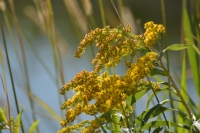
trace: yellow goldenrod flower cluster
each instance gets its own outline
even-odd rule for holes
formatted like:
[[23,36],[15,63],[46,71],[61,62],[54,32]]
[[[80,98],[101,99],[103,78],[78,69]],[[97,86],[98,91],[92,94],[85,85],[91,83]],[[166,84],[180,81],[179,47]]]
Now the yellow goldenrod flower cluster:
[[[137,88],[140,84],[146,85],[148,83],[141,79],[143,79],[145,75],[148,75],[153,67],[152,63],[155,59],[157,54],[153,52],[150,52],[145,55],[137,60],[135,64],[131,66],[127,72],[124,77],[117,75],[109,75],[105,72],[99,76],[94,72],[88,72],[84,70],[75,76],[74,80],[71,80],[69,84],[64,85],[61,90],[61,94],[65,94],[68,90],[72,89],[77,93],[73,97],[62,104],[61,109],[66,109],[66,119],[60,123],[62,126],[66,126],[75,120],[77,116],[83,113],[90,115],[97,115],[98,113],[102,114],[107,112],[110,110],[115,109],[121,111],[127,107],[125,105],[122,110],[122,108],[120,105],[124,104],[124,102],[129,95],[134,95],[138,91]],[[91,127],[82,131],[84,132],[88,131],[99,130],[100,126],[89,126]],[[63,129],[66,133],[72,130],[73,126],[69,126]],[[93,99],[95,103],[91,104],[91,102]]]
[[[143,56],[139,57],[138,53],[141,48],[150,47],[158,38],[158,34],[164,32],[164,27],[160,25],[157,25],[152,22],[149,22],[145,24],[146,31],[144,35],[140,35],[130,36],[131,28],[128,24],[123,30],[115,29],[117,28],[112,29],[108,26],[102,29],[97,28],[86,35],[84,39],[81,41],[79,46],[75,54],[76,57],[81,57],[81,55],[85,50],[88,45],[95,43],[99,50],[92,62],[96,64],[95,70],[91,72],[85,70],[75,75],[74,79],[72,80],[61,88],[60,94],[65,95],[69,90],[73,90],[75,93],[71,99],[69,99],[62,104],[61,109],[66,110],[65,119],[59,123],[64,127],[57,133],[70,133],[75,131],[80,130],[84,133],[97,133],[101,132],[99,124],[103,124],[111,122],[108,119],[100,117],[90,121],[89,120],[83,121],[77,124],[71,125],[71,123],[75,121],[78,116],[83,113],[93,116],[97,116],[109,112],[110,110],[114,110],[122,114],[126,115],[126,113],[131,111],[134,109],[131,107],[126,107],[126,101],[127,97],[131,95],[135,95],[141,88],[139,89],[140,86],[144,86],[149,84],[149,82],[145,81],[145,77],[149,75],[154,66],[153,62],[156,61],[157,55],[155,52],[146,52]],[[134,63],[131,58],[131,61],[126,62],[128,69],[124,76],[115,75],[110,75],[106,72],[99,74],[100,70],[105,67],[109,67],[116,66],[121,60],[125,56],[129,56],[132,58],[137,54],[138,58]],[[159,89],[159,84],[151,82],[154,89]]]
[[131,27],[128,25],[122,30],[120,30],[116,28],[112,29],[108,26],[102,29],[96,28],[98,29],[93,30],[85,36],[85,37],[80,43],[76,52],[75,53],[75,57],[76,57],[80,58],[82,53],[84,52],[86,47],[89,45],[93,44],[95,41],[97,48],[98,46],[99,50],[92,62],[92,63],[96,64],[95,71],[98,72],[103,68],[106,67],[113,67],[117,65],[121,60],[123,57],[136,51],[138,44],[136,40],[136,37],[135,39],[127,36],[131,31]]
[[151,21],[146,23],[145,23],[144,27],[146,30],[144,34],[145,38],[144,43],[145,41],[146,47],[150,48],[153,44],[157,42],[159,34],[164,33],[165,31],[165,29],[163,25],[159,24],[153,24],[155,23]]
[[158,55],[154,52],[150,52],[148,53],[142,57],[137,59],[136,63],[133,65],[131,67],[127,72],[125,76],[126,77],[128,77],[133,80],[137,83],[147,75],[149,74],[151,69],[154,67],[152,62],[154,61],[157,56]]

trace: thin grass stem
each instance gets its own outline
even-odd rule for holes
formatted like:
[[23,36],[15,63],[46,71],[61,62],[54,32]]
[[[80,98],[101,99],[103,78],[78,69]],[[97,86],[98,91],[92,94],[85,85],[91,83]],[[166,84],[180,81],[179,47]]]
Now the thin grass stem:
[[[19,108],[17,95],[15,89],[16,91],[14,83],[14,79],[12,73],[10,62],[9,58],[8,53],[6,42],[3,28],[2,23],[0,20],[0,24],[2,35],[4,46],[5,51],[6,55],[6,58],[8,66],[10,76],[12,88],[14,96],[15,102],[16,107],[18,115],[20,113]],[[22,133],[24,133],[24,129],[22,124],[22,120],[21,123],[21,125]]]
[[121,0],[116,1],[118,2],[119,14],[122,20],[123,20],[123,1]]
[[[167,34],[167,27],[166,22],[165,7],[164,0],[160,0],[161,4],[161,9],[162,17],[162,21],[165,28],[165,34],[163,35],[164,39],[164,45],[166,49],[168,45]],[[169,60],[169,54],[167,50],[166,52],[166,63],[168,72],[170,72],[170,70],[169,63],[170,65]],[[176,124],[176,116],[174,110],[172,113],[173,117],[173,120]],[[174,107],[173,102],[170,102],[170,105],[173,109]],[[170,99],[172,99],[172,97],[171,92],[168,92],[169,94]],[[169,77],[168,79],[168,83],[170,81]]]
[[[148,76],[146,76],[147,79],[152,88],[151,90],[152,90],[155,96],[158,103],[160,103],[160,102],[155,91],[152,86],[152,84]],[[164,114],[163,110],[161,110],[164,118],[167,125],[168,129],[170,128],[169,125],[169,124],[166,117],[165,112]]]
[[102,0],[98,0],[101,14],[101,16],[103,27],[106,27],[106,22],[105,15],[104,11],[103,2]]
[[[23,45],[22,39],[20,34],[20,30],[19,30],[20,28],[18,23],[17,16],[16,14],[13,0],[9,0],[9,3],[13,17],[14,21],[15,29],[16,27],[17,36],[19,41],[21,52],[21,54],[23,62],[24,69],[26,81],[26,85],[25,85],[29,92],[30,91],[31,91],[29,78],[28,69],[26,61],[25,51]],[[31,107],[31,110],[34,111],[34,107],[33,102],[31,99],[32,98],[29,98],[29,102]],[[33,121],[37,120],[36,119],[35,115],[32,113],[32,114]],[[23,131],[24,133],[24,130],[22,127]]]
[[[63,71],[64,71],[62,67],[61,60],[62,60],[59,53],[60,51],[59,52],[58,47],[57,43],[58,45],[56,30],[55,26],[53,13],[51,1],[50,0],[46,0],[48,12],[49,12],[49,18],[48,23],[49,21],[48,29],[49,27],[49,32],[46,33],[50,36],[49,37],[51,44],[53,56],[55,68],[56,77],[60,77],[62,85],[63,83],[64,85],[64,78]],[[59,78],[57,78],[56,83],[58,88],[60,88],[60,85]],[[58,93],[59,102],[60,106],[62,102],[60,95],[60,93]],[[62,114],[62,112],[60,109],[60,114]],[[64,98],[67,99],[67,97]]]
[[112,6],[114,7],[115,11],[116,12],[121,23],[124,28],[125,28],[125,26],[121,17],[113,1],[114,0],[111,0]]
[[159,60],[160,65],[163,69],[169,78],[172,84],[172,85],[176,91],[184,106],[186,110],[191,121],[193,121],[192,115],[190,110],[184,99],[181,94],[178,88],[173,80],[171,76],[167,70],[164,66],[161,60]]
[[128,129],[128,133],[129,131],[131,133],[130,129],[131,131],[129,121],[126,115],[126,113],[123,107],[122,103],[120,103],[120,104],[122,111],[123,114],[125,119],[126,125]]
[[10,110],[10,104],[9,100],[8,93],[7,89],[5,87],[1,74],[0,75],[1,80],[3,87],[4,91],[6,95],[7,106],[8,110],[8,115],[9,123],[10,133],[12,133],[11,119]]
[[41,57],[37,50],[29,38],[24,31],[20,31],[23,33],[24,37],[27,41],[30,47],[30,48],[37,59],[42,66],[49,76],[51,78],[52,82],[55,82],[56,80],[56,78],[55,80],[53,74],[49,68],[44,62],[45,62]]
[[76,34],[79,40],[83,39],[82,38],[82,36],[80,30],[77,25],[74,17],[71,13],[69,7],[68,9],[68,5],[67,0],[63,0],[64,3],[68,14],[70,18],[70,20],[72,24]]

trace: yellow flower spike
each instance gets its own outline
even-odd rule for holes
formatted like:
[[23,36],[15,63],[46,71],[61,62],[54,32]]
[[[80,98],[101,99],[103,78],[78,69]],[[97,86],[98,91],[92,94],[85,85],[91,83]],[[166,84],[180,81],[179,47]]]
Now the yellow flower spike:
[[69,133],[70,132],[70,128],[68,127],[64,127],[66,128],[62,128],[61,133]]
[[159,24],[160,25],[156,24],[155,24],[151,21],[146,23],[145,23],[144,27],[146,30],[144,34],[145,38],[144,42],[146,45],[146,47],[150,48],[152,45],[158,41],[158,36],[160,33],[164,33],[165,31],[165,29],[163,25]]
[[66,120],[64,120],[60,122],[61,127],[62,126],[66,126],[67,122],[66,124]]
[[82,113],[82,109],[81,104],[77,104],[75,108],[74,109],[75,115],[78,115]]

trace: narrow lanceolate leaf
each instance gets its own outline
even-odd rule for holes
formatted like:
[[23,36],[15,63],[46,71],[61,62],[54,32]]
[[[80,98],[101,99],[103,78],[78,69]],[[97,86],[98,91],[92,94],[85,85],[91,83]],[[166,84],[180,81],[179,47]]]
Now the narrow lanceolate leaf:
[[[167,126],[166,121],[162,120],[158,120],[156,121],[152,121],[148,123],[145,124],[142,128],[143,130],[147,130],[151,127],[152,128],[156,128],[160,126]],[[188,130],[190,130],[190,127],[187,125],[179,124],[172,122],[170,122],[170,124],[172,127],[177,128],[182,128]],[[140,129],[136,129],[136,131],[142,130]],[[169,124],[169,121],[167,121],[168,122]]]
[[33,123],[29,129],[29,133],[33,133],[40,121],[40,119],[37,120]]
[[[169,92],[169,91],[176,95],[177,95],[176,91],[169,88],[164,88],[162,89],[154,91],[157,93],[155,94],[157,94],[161,92],[165,92],[165,91]],[[151,101],[155,96],[153,93],[149,98],[146,105],[146,109],[147,109]]]
[[[167,47],[167,48],[162,51],[159,57],[160,60],[164,54],[167,50],[176,51],[182,50],[190,47],[191,46],[193,46],[190,44],[174,44]],[[192,48],[193,47],[191,47],[191,48]]]
[[185,49],[191,47],[189,46],[193,46],[190,44],[174,44],[169,46],[163,51],[169,50],[173,51],[177,51]]
[[163,76],[167,76],[167,75],[164,71],[157,68],[153,68],[150,73],[150,76],[160,75]]
[[156,128],[153,132],[154,133],[159,133],[163,128],[164,127],[160,127]]
[[22,114],[24,110],[23,108],[22,110],[18,115],[16,119],[16,123],[15,121],[16,127],[16,131],[15,129],[14,133],[20,133],[20,125]]
[[103,132],[103,133],[107,133],[103,126],[102,125],[99,121],[97,117],[95,115],[95,118],[100,126]]
[[[200,93],[200,88],[199,90],[200,86],[200,78],[199,63],[198,59],[197,54],[193,48],[191,47],[192,48],[188,48],[187,51],[190,65],[192,72],[193,77],[195,86],[198,96],[197,101],[199,101],[200,101],[199,97]],[[194,27],[193,28],[197,28],[195,26],[197,26],[193,24],[195,23],[190,23],[188,12],[187,11],[187,5],[188,7],[186,0],[184,0],[183,3],[183,29],[185,37],[189,42],[194,43],[193,36],[192,38],[192,26],[194,26]],[[191,17],[195,17],[194,15],[192,16],[190,16]],[[199,102],[198,103],[199,106]]]
[[5,115],[2,109],[0,107],[0,123],[7,123],[7,120]]
[[[180,87],[181,85],[180,92],[184,98],[186,102],[187,100],[188,102],[188,94],[183,92],[187,92],[186,76],[186,51],[183,51],[183,55],[182,58],[183,56],[182,63],[182,69],[181,82]],[[178,109],[183,110],[185,110],[185,108],[182,103],[178,103]],[[183,119],[182,117],[178,115],[177,120],[178,123],[183,123]],[[179,132],[183,132],[183,129],[179,128],[181,129],[176,130]]]
[[149,85],[145,85],[147,86],[140,86],[142,87],[139,87],[143,89],[135,94],[135,95],[128,97],[127,101],[127,105],[129,106],[132,105],[137,101],[151,89],[151,86]]
[[135,119],[133,123],[134,123],[141,128],[142,128],[149,119],[155,117],[159,115],[163,112],[171,110],[171,111],[175,111],[182,115],[182,116],[186,116],[187,115],[179,110],[175,109],[173,109],[161,106],[169,102],[177,101],[179,102],[181,101],[171,99],[167,99],[163,101],[153,107],[149,109],[148,109],[141,114]]

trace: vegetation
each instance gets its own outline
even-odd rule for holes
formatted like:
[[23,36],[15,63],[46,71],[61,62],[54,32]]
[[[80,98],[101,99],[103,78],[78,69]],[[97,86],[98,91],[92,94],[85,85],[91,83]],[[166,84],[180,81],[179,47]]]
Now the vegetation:
[[[133,133],[150,132],[155,133],[162,132],[169,133],[174,132],[181,133],[183,132],[200,133],[200,109],[198,106],[200,103],[200,71],[199,67],[200,47],[200,26],[199,28],[200,20],[198,6],[193,9],[194,5],[200,5],[200,1],[189,1],[192,10],[190,13],[185,0],[182,1],[182,43],[168,45],[167,31],[164,0],[160,0],[161,6],[163,24],[157,24],[152,21],[144,23],[144,32],[141,34],[133,34],[130,25],[124,23],[123,8],[123,0],[118,0],[117,4],[112,0],[110,2],[117,15],[120,22],[119,27],[106,26],[106,21],[103,0],[98,0],[103,28],[98,27],[92,13],[92,3],[88,0],[83,0],[79,3],[83,8],[79,10],[77,1],[63,0],[65,5],[74,29],[78,37],[81,41],[75,53],[76,58],[82,57],[82,53],[91,54],[93,59],[92,62],[93,71],[88,71],[83,67],[81,72],[77,73],[68,83],[65,83],[64,67],[61,54],[60,43],[63,39],[56,28],[53,11],[52,4],[50,0],[43,1],[35,0],[36,10],[29,6],[28,10],[37,11],[39,15],[40,22],[34,20],[29,13],[26,13],[40,28],[47,36],[50,41],[54,63],[55,72],[55,76],[40,55],[25,32],[20,27],[13,0],[8,0],[9,10],[3,0],[0,0],[0,7],[4,21],[1,21],[1,30],[3,47],[0,52],[0,59],[2,70],[0,73],[3,89],[7,101],[4,107],[0,107],[0,132],[7,130],[11,133],[39,132],[40,121],[35,113],[36,109],[35,102],[48,114],[50,118],[60,122],[60,128],[55,130],[59,133],[71,133],[75,132],[90,133],[110,132],[115,133],[123,132],[128,133]],[[36,95],[33,94],[30,81],[31,76],[28,72],[28,65],[23,42],[24,38],[28,43],[30,48],[58,89],[58,100],[61,107],[61,114],[57,113]],[[29,112],[33,123],[26,128],[22,118],[24,109],[19,106],[17,91],[10,60],[8,46],[6,42],[5,29],[7,30],[10,36],[20,68],[24,83],[23,87],[26,92],[32,112]],[[181,75],[178,81],[173,72],[173,64],[170,64],[169,51],[181,51],[182,59]],[[10,105],[10,96],[8,92],[8,86],[6,82],[5,59],[7,64],[17,113],[16,118],[12,117],[12,111]],[[191,68],[194,82],[194,89],[188,88],[186,70],[187,66]],[[146,109],[137,114],[136,111],[138,106],[139,100],[146,97]],[[11,28],[12,23],[16,31],[20,49],[17,48]],[[159,52],[154,46],[162,44],[164,49]],[[192,91],[197,95],[197,100],[193,101],[193,96],[187,92]],[[121,65],[125,69],[119,74],[117,67]],[[84,38],[80,34],[87,32]],[[5,21],[5,27],[2,25]]]

